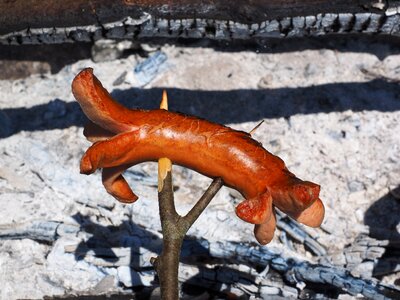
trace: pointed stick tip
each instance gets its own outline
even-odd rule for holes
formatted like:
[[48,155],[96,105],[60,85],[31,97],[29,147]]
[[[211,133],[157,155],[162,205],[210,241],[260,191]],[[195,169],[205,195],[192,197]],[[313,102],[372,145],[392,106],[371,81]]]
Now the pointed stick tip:
[[[163,188],[164,182],[165,179],[169,171],[170,173],[172,169],[172,161],[167,158],[160,158],[158,162],[158,191],[161,192]],[[168,110],[168,99],[166,90],[163,90],[161,103],[160,104],[160,109]]]
[[161,103],[160,104],[160,109],[163,109],[168,110],[168,100],[167,91],[165,90],[163,90]]
[[257,124],[249,133],[251,136],[264,122],[264,120],[263,120]]
[[170,159],[166,158],[160,158],[158,161],[158,192],[161,192],[163,188],[164,184],[164,181],[167,176],[168,172],[171,172],[172,170],[172,163]]

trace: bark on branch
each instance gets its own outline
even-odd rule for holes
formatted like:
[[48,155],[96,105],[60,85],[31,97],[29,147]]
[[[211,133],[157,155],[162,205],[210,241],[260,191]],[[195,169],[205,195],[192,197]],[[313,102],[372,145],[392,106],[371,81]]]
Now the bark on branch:
[[176,211],[175,207],[171,171],[168,171],[161,185],[162,189],[159,192],[159,208],[161,224],[163,235],[163,248],[160,256],[152,260],[154,266],[160,281],[161,293],[162,300],[174,300],[179,298],[178,276],[180,255],[182,244],[187,232],[222,186],[224,182],[219,178],[215,179],[204,194],[185,217],[181,217]]

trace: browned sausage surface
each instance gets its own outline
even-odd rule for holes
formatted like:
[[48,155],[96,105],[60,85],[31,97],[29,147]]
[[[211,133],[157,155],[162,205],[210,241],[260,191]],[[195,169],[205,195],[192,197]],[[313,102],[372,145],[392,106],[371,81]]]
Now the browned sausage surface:
[[[283,161],[265,149],[247,133],[194,117],[159,109],[155,110],[131,110],[114,101],[94,75],[92,69],[85,69],[78,74],[72,84],[73,94],[80,104],[84,112],[93,123],[84,130],[88,139],[98,141],[88,149],[81,161],[81,173],[90,174],[99,168],[103,168],[103,181],[107,191],[123,202],[134,202],[137,198],[121,175],[126,168],[145,161],[155,161],[162,157],[168,157],[173,163],[187,167],[212,178],[221,177],[226,185],[238,190],[246,199],[236,207],[236,214],[245,221],[256,224],[269,224],[264,233],[271,231],[271,226],[275,226],[275,217],[271,217],[273,205],[301,222],[313,226],[319,226],[323,218],[324,210],[322,203],[319,199],[319,186],[313,183],[301,180],[288,171]],[[261,225],[256,231],[260,232]]]

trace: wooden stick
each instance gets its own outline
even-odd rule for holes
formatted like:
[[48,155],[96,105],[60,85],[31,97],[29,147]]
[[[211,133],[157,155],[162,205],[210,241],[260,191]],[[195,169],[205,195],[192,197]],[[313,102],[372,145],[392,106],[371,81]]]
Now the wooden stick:
[[249,133],[251,136],[264,122],[264,120],[263,120],[257,124]]
[[[159,191],[160,193],[163,188],[163,184],[168,172],[171,172],[172,168],[172,162],[167,158],[160,158],[158,161],[158,193]],[[160,109],[168,110],[168,99],[166,90],[163,90],[162,99],[160,105]]]
[[[179,291],[178,278],[180,253],[184,237],[189,229],[206,207],[222,186],[224,182],[219,178],[215,179],[205,193],[199,200],[185,217],[181,217],[176,211],[175,207],[172,180],[172,162],[167,158],[160,158],[158,162],[158,190],[159,208],[161,224],[163,236],[163,244],[162,251],[159,257],[153,258],[151,262],[154,266],[160,281],[161,297],[164,300],[174,300],[178,299]],[[168,101],[166,92],[164,89],[160,108],[168,110]]]

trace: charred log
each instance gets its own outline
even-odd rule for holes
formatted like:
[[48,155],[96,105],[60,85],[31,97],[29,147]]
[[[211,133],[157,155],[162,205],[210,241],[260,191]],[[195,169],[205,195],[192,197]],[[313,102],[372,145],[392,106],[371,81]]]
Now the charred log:
[[102,0],[92,1],[52,1],[40,2],[32,1],[0,1],[0,44],[43,44],[82,41],[91,42],[102,38],[121,39],[166,38],[252,39],[259,39],[275,37],[311,36],[335,33],[372,33],[392,35],[400,35],[400,1],[380,1],[376,0],[344,1],[305,0],[301,1],[257,1],[241,0],[232,5],[231,1],[224,0],[212,1],[177,0],[166,3],[157,0],[139,1],[106,1]]

